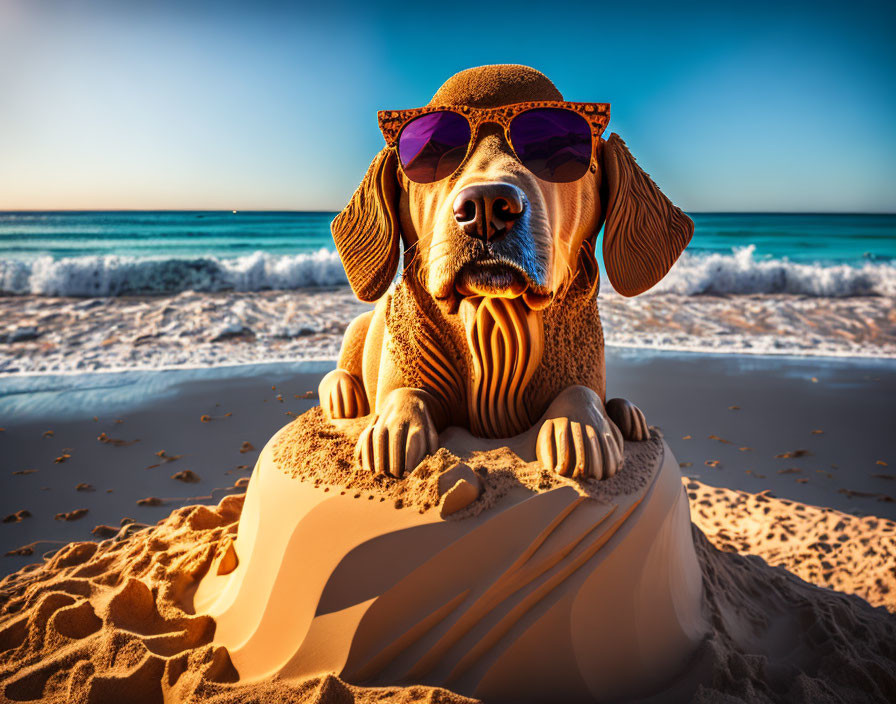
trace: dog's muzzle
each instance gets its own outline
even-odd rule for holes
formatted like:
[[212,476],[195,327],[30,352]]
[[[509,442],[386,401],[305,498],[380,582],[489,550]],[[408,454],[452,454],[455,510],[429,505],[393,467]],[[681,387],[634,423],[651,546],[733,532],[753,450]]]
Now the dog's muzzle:
[[476,296],[507,298],[525,297],[527,304],[531,300],[534,307],[543,308],[551,301],[551,293],[542,280],[544,267],[530,230],[531,207],[525,192],[517,186],[506,182],[486,182],[467,185],[456,196],[453,203],[453,214],[461,239],[467,237],[464,256],[453,278],[453,290],[462,298]]

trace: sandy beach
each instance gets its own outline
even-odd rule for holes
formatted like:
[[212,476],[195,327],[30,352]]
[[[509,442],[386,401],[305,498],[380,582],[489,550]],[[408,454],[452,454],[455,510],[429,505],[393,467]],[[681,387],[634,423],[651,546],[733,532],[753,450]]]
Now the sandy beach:
[[[5,524],[3,551],[32,550],[33,554],[7,556],[2,564],[5,574],[72,540],[94,540],[108,537],[109,527],[117,531],[128,518],[138,524],[155,524],[177,507],[192,503],[217,503],[224,494],[245,490],[233,485],[250,474],[261,447],[275,430],[316,403],[316,387],[322,372],[303,372],[300,364],[146,373],[95,374],[88,379],[29,377],[18,381],[40,390],[24,393],[20,390],[3,396],[3,443],[4,517],[26,510],[31,516]],[[75,517],[69,514],[84,509],[88,511]]]
[[[34,554],[6,556],[0,563],[5,574],[70,540],[97,539],[91,532],[97,526],[119,527],[124,518],[151,525],[186,503],[216,503],[240,477],[248,477],[263,443],[290,419],[316,405],[317,381],[334,363],[319,362],[178,370],[5,378],[0,404],[3,481],[0,512],[4,518],[26,510],[30,516],[2,524],[2,553],[30,547]],[[757,494],[764,491],[783,499],[857,515],[896,520],[896,442],[892,433],[892,395],[896,389],[896,366],[888,362],[723,355],[672,354],[613,348],[608,353],[608,396],[625,394],[643,409],[649,422],[660,427],[681,465],[683,474],[706,485]],[[69,520],[54,518],[86,507],[89,512]],[[145,498],[163,499],[162,505],[137,505]]]
[[[0,542],[4,625],[0,667],[9,699],[62,701],[67,691],[94,692],[101,702],[134,685],[151,701],[197,697],[223,702],[245,702],[263,694],[303,701],[468,701],[455,693],[421,687],[382,689],[357,687],[332,677],[241,685],[224,649],[213,643],[214,623],[192,614],[185,597],[207,569],[223,537],[236,531],[245,488],[261,449],[274,432],[317,405],[316,384],[334,362],[293,362],[166,370],[5,376],[0,382],[2,477]],[[896,366],[885,360],[675,353],[609,347],[607,356],[608,396],[623,394],[638,404],[674,452],[684,478],[705,583],[718,587],[719,579],[776,580],[785,595],[821,610],[841,610],[850,623],[868,623],[876,638],[893,638],[896,608],[896,448],[891,428]],[[719,631],[716,654],[700,656],[715,673],[712,687],[695,696],[712,702],[724,694],[738,701],[804,701],[794,692],[770,696],[776,685],[761,668],[731,679],[732,656],[744,646],[734,634]],[[60,608],[59,624],[69,656],[48,659],[49,635],[38,645],[15,636],[27,622],[35,633],[49,627],[46,615]],[[840,687],[814,666],[802,665],[814,701],[841,701],[820,693]],[[127,644],[148,655],[121,666],[97,660],[99,652]],[[878,668],[868,650],[848,656],[855,672]],[[896,680],[884,679],[863,692],[882,701]],[[147,634],[183,632],[160,651]],[[116,612],[150,610],[131,626]],[[830,634],[830,652],[845,658],[845,645]],[[713,608],[732,609],[724,590]],[[58,679],[68,671],[94,674]],[[195,577],[175,579],[172,570]]]
[[[154,374],[97,374],[67,390],[61,380],[30,376],[31,392],[6,393],[1,400],[5,421],[3,515],[26,510],[31,515],[3,525],[3,552],[34,551],[2,558],[5,573],[30,565],[0,582],[4,627],[0,634],[0,671],[9,700],[65,701],[71,691],[95,701],[113,701],[124,692],[140,692],[141,701],[200,699],[219,702],[249,702],[262,695],[304,702],[470,701],[449,691],[424,687],[364,689],[331,677],[240,684],[225,649],[215,644],[213,620],[190,612],[188,595],[216,557],[221,540],[237,530],[246,478],[268,436],[317,403],[312,391],[329,364],[310,369],[308,363],[162,372]],[[803,618],[786,627],[824,647],[828,661],[841,663],[830,672],[812,655],[800,662],[802,685],[784,684],[761,663],[738,670],[744,642],[730,626],[719,626],[698,659],[713,672],[712,683],[691,693],[697,701],[843,701],[859,690],[869,701],[886,700],[896,689],[896,676],[887,668],[896,627],[896,527],[889,466],[894,448],[886,414],[896,382],[893,365],[856,361],[662,354],[612,348],[608,356],[610,391],[623,388],[662,429],[682,468],[709,605],[724,622],[727,610],[740,608],[731,584],[756,596],[758,585],[774,584],[775,596],[762,607],[764,620],[788,603],[802,603]],[[115,413],[93,420],[93,407],[104,396]],[[867,643],[847,646],[844,636],[865,628]],[[154,496],[161,505],[139,505]],[[183,482],[185,470],[198,481]]]

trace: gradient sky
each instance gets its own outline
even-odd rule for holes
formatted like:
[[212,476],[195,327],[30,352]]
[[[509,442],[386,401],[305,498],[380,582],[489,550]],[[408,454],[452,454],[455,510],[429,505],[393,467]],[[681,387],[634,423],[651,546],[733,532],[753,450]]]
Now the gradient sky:
[[0,0],[0,209],[273,209],[336,210],[343,206],[381,145],[375,110],[420,106],[454,71],[487,63],[525,63],[546,72],[568,100],[612,102],[611,130],[621,134],[642,165],[678,205],[689,211],[896,212],[896,3],[839,2],[767,3],[613,3],[519,2],[502,6],[484,2],[353,3],[315,2],[312,10],[299,3],[96,0]]

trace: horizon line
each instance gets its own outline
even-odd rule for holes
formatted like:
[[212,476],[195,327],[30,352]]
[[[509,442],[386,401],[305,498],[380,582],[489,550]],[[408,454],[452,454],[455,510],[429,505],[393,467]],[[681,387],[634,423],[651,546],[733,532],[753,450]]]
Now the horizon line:
[[[46,209],[0,209],[0,215],[7,215],[41,213],[185,213],[230,213],[234,214],[247,213],[277,213],[330,214],[342,212],[339,210],[272,209],[265,209],[179,208],[64,208],[59,209],[50,208]],[[891,216],[896,215],[896,211],[823,211],[801,210],[786,211],[778,210],[696,210],[690,211],[682,209],[686,214],[703,215],[884,215]]]

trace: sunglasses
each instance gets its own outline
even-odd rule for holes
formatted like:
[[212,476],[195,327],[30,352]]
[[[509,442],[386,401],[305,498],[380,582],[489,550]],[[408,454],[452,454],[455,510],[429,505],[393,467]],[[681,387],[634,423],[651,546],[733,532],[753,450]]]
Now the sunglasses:
[[606,103],[577,103],[558,101],[533,101],[486,109],[463,106],[455,108],[431,107],[393,111],[379,111],[378,116],[380,128],[389,147],[396,148],[402,170],[410,180],[419,183],[432,183],[452,175],[465,161],[484,123],[496,124],[503,128],[506,140],[521,163],[537,177],[548,182],[562,183],[576,181],[594,168],[594,148],[609,120],[610,106]]

